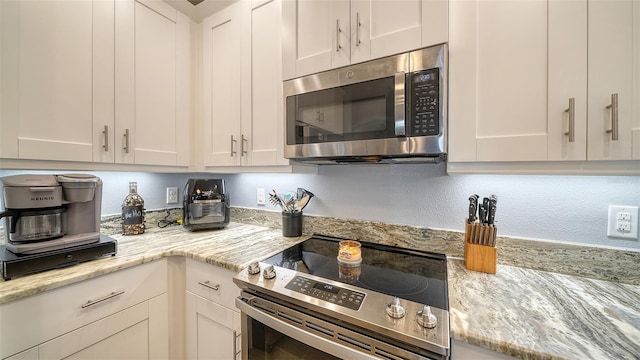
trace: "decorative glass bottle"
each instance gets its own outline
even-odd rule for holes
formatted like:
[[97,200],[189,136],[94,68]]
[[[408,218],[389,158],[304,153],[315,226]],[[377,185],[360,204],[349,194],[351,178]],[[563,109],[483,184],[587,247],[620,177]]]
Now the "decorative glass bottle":
[[137,182],[129,182],[129,193],[124,200],[122,206],[122,219],[123,235],[132,235],[143,234],[145,229],[144,220],[144,200],[137,192]]

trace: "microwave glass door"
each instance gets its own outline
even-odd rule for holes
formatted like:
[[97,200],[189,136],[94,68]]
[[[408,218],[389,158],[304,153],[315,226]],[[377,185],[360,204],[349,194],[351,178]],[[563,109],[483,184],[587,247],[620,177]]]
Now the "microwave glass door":
[[286,119],[295,119],[295,121],[287,121],[286,137],[288,145],[308,144],[357,140],[383,139],[396,137],[394,114],[394,97],[396,82],[392,76],[358,83],[290,96],[286,100]]

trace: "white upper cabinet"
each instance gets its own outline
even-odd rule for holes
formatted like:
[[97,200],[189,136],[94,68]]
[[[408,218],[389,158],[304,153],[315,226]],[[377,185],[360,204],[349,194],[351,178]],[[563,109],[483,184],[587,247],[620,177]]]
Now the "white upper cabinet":
[[549,69],[548,80],[548,127],[549,131],[548,144],[548,160],[586,160],[587,130],[587,1],[549,1],[549,50],[548,65]]
[[115,103],[115,125],[114,136],[116,152],[116,162],[155,165],[185,166],[189,164],[189,140],[191,116],[190,103],[191,94],[190,73],[190,20],[162,1],[148,1],[116,0],[115,83],[116,92]]
[[283,2],[283,77],[288,79],[423,47],[445,42],[448,38],[448,0],[409,0],[397,1],[375,0],[350,0],[312,1],[295,0]]
[[258,1],[240,1],[203,20],[203,54],[203,122],[202,126],[204,167],[288,165],[283,155],[283,111],[281,66],[282,62],[281,0],[262,0]]
[[463,1],[452,0],[450,4],[449,63],[450,94],[449,109],[449,161],[501,161],[546,160],[547,153],[547,3],[543,1]]
[[114,31],[114,1],[1,1],[1,79],[0,157],[7,158],[72,161],[94,161],[93,153],[105,145],[99,131],[93,131],[101,124],[113,123],[114,101],[113,77],[114,73],[113,53]]
[[[546,1],[464,1],[452,0],[450,8],[450,77],[449,162],[489,162],[566,160],[572,161],[640,159],[640,140],[632,141],[640,136],[640,107],[637,100],[640,96],[640,2],[627,0],[587,1],[550,0]],[[597,168],[590,167],[591,171],[598,172]]]
[[[588,5],[588,95],[588,123],[587,156],[588,160],[628,160],[632,158],[632,123],[636,124],[636,133],[640,127],[639,113],[633,113],[634,104],[640,102],[640,92],[634,92],[634,77],[637,82],[638,62],[638,50],[640,46],[640,38],[634,28],[640,26],[640,18],[638,14],[639,2],[635,0],[589,0]],[[636,66],[634,70],[634,54]]]
[[282,21],[282,2],[278,0],[253,0],[250,15],[251,32],[244,32],[243,46],[250,52],[250,72],[243,71],[243,83],[248,90],[243,90],[242,109],[252,109],[242,113],[242,132],[247,139],[246,148],[247,152],[243,158],[242,164],[254,166],[288,165],[288,161],[284,157],[284,126],[282,72],[282,35],[281,31]]
[[240,148],[243,142],[240,137],[241,115],[241,85],[240,76],[242,68],[241,60],[242,56],[241,34],[243,30],[242,21],[242,9],[243,3],[236,3],[205,19],[202,24],[203,84],[203,105],[202,109],[203,117],[203,162],[205,166],[239,166]]
[[163,2],[125,0],[63,1],[2,1],[2,61],[1,134],[0,157],[16,159],[74,161],[102,163],[184,166],[189,165],[189,141],[191,114],[191,67],[190,20]]
[[554,0],[549,2],[549,134],[549,160],[632,160],[632,137],[640,128],[640,114],[637,109],[639,92],[634,82],[638,84],[638,55],[640,38],[638,34],[640,3],[629,1],[566,1]]

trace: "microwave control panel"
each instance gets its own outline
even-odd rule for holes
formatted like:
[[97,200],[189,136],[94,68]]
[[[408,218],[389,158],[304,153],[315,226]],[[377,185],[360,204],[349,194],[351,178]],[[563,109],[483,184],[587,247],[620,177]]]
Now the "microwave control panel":
[[440,130],[439,91],[439,68],[435,68],[413,72],[408,74],[410,83],[409,92],[407,127],[409,136],[420,136],[439,135]]

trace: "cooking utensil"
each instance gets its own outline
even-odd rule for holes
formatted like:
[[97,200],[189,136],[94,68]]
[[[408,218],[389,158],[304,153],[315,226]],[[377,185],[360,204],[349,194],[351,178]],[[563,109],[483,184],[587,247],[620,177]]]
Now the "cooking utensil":
[[298,188],[297,190],[298,194],[302,194],[303,195],[298,198],[298,205],[299,211],[301,211],[307,206],[309,202],[315,195],[311,192],[307,190],[302,188]]

